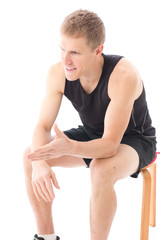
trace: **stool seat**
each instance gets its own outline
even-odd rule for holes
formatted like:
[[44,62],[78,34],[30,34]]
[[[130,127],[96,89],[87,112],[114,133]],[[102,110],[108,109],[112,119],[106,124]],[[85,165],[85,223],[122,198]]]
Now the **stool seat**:
[[160,154],[160,152],[156,152],[156,154],[155,158],[152,162],[152,163],[145,167],[141,170],[141,174],[143,178],[143,185],[142,204],[141,223],[141,229],[140,240],[148,240],[149,230],[149,226],[155,227],[156,223],[156,164],[157,154]]

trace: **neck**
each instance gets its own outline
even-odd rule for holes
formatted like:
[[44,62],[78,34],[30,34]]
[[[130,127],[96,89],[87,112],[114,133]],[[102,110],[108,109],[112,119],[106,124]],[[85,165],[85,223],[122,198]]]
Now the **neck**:
[[88,93],[88,94],[92,92],[96,87],[97,86],[101,76],[103,68],[104,60],[103,56],[101,56],[98,63],[96,64],[95,65],[90,72],[86,77],[80,78],[81,85],[86,93]]
[[81,79],[80,77],[80,82],[83,83],[81,82],[88,84],[86,83],[92,84],[93,82],[93,84],[98,82],[102,73],[104,61],[104,58],[101,54],[101,56],[95,63],[94,65],[93,63],[92,69],[89,70],[85,77],[84,75]]

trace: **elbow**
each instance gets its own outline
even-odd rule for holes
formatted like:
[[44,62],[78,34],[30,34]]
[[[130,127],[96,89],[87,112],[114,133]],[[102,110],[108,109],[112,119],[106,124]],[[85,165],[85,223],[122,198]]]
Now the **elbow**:
[[114,146],[111,150],[110,157],[112,157],[116,155],[118,151],[118,147],[116,147]]
[[114,146],[115,147],[111,147],[106,155],[108,157],[106,158],[113,157],[117,154],[118,150],[118,148]]
[[120,145],[119,142],[117,142],[113,141],[112,144],[110,151],[111,149],[111,157],[115,156],[118,152],[119,146]]
[[114,141],[110,141],[107,148],[106,147],[106,152],[105,150],[103,158],[106,158],[113,157],[118,153],[119,145],[119,144]]

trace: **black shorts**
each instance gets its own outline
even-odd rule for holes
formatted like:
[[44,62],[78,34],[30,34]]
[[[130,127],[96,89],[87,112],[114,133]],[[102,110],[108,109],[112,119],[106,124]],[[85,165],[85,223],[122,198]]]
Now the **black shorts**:
[[[131,177],[137,178],[139,173],[140,173],[141,169],[145,167],[151,163],[155,157],[156,151],[156,138],[152,138],[146,137],[142,135],[136,133],[128,135],[127,135],[122,138],[121,144],[125,144],[130,146],[135,149],[139,156],[139,166],[138,171],[131,175]],[[66,136],[67,136],[71,139],[78,141],[89,141],[91,140],[100,138],[100,136],[89,132],[82,126],[77,127],[79,128],[73,128],[64,132]],[[88,168],[92,159],[90,158],[83,158],[87,166]]]

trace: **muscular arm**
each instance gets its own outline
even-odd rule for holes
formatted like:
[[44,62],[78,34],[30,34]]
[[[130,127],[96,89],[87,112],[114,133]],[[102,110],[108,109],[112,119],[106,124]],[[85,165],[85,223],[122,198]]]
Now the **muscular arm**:
[[60,63],[58,63],[50,68],[47,78],[46,87],[46,93],[41,107],[39,119],[34,131],[32,141],[32,147],[31,145],[32,151],[33,151],[39,147],[51,141],[51,130],[58,113],[60,106],[62,98],[65,78]]
[[89,158],[106,158],[112,156],[116,153],[119,146],[124,133],[128,125],[130,119],[131,113],[133,107],[134,101],[138,98],[142,91],[142,85],[140,77],[136,71],[126,60],[122,60],[122,62],[116,68],[110,78],[109,85],[109,95],[111,99],[110,103],[107,109],[104,121],[104,133],[101,139],[98,139],[87,142],[75,142],[77,141],[72,142],[73,146],[71,149],[71,154],[78,156]]
[[[59,110],[62,98],[64,86],[65,79],[61,65],[62,64],[55,64],[50,70],[48,74],[47,81],[46,94],[43,102],[41,107],[40,116],[37,124],[35,128],[32,141],[31,150],[32,151],[46,144],[51,141],[51,129],[56,118]],[[41,198],[48,202],[48,201],[52,201],[55,195],[54,194],[52,183],[56,188],[60,188],[59,187],[55,174],[46,162],[42,161],[43,162],[32,162],[32,182],[33,190],[36,196],[40,202]]]

